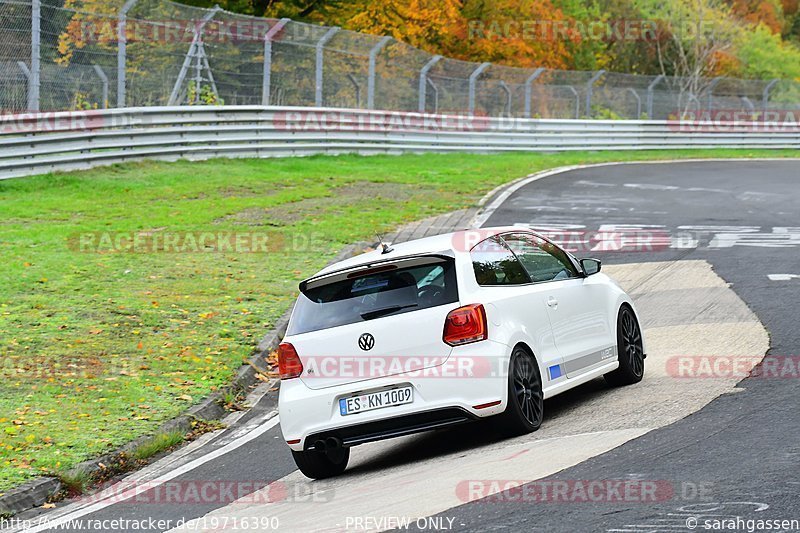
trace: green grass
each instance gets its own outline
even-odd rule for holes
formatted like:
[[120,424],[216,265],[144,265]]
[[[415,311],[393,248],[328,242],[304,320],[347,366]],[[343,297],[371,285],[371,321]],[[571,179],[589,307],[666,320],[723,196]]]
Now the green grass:
[[65,471],[58,474],[58,477],[62,484],[64,491],[71,496],[79,495],[85,493],[87,488],[92,484],[92,477],[90,472],[82,468],[78,468],[71,471]]
[[[472,205],[493,187],[532,172],[560,165],[617,160],[698,157],[799,156],[797,151],[710,150],[665,152],[474,155],[345,156],[280,159],[128,164],[92,170],[0,181],[0,492],[42,472],[64,471],[84,459],[101,454],[154,429],[227,381],[294,298],[297,282],[323,266],[341,247],[414,220]],[[191,232],[256,232],[269,237],[269,252],[166,253],[82,252],[74,247],[82,235],[95,232],[149,232],[156,234]],[[299,249],[286,249],[293,241]]]
[[134,448],[131,455],[135,459],[139,461],[143,461],[150,458],[155,455],[175,446],[184,440],[184,436],[182,432],[178,431],[171,431],[169,432],[159,433]]

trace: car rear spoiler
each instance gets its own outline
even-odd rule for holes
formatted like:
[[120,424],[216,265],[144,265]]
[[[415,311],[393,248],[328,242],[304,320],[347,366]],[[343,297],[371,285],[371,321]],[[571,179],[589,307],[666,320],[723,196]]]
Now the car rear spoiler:
[[300,291],[305,294],[310,285],[315,285],[319,282],[332,281],[333,278],[341,279],[359,277],[383,271],[392,270],[399,267],[396,263],[428,258],[436,258],[442,260],[447,260],[454,259],[455,255],[452,251],[441,251],[443,252],[419,254],[389,258],[380,259],[371,262],[335,270],[319,275],[313,276],[300,282],[299,287]]

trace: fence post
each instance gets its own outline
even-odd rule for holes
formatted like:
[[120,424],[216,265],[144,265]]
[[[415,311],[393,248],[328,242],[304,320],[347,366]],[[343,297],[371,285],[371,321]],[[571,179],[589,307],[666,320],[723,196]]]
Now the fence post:
[[695,94],[690,92],[689,94],[688,92],[688,101],[690,102],[693,100],[695,102],[697,111],[701,111],[702,107],[702,105],[699,100],[696,96]]
[[745,104],[748,108],[751,113],[755,113],[755,107],[751,100],[748,97],[742,96],[741,99]]
[[764,87],[762,95],[762,108],[765,113],[768,109],[769,97],[771,89],[779,82],[779,79],[773,79]]
[[99,65],[95,64],[93,66],[94,71],[96,72],[102,83],[102,109],[107,109],[108,103],[109,81],[107,76],[103,70]]
[[282,18],[266,32],[264,39],[264,60],[262,78],[262,92],[261,105],[269,105],[270,95],[271,76],[272,54],[272,42],[276,34],[281,31],[290,20],[289,18]]
[[641,109],[642,105],[641,103],[641,99],[637,92],[632,88],[630,87],[626,89],[626,91],[633,95],[637,103],[637,113],[635,118],[636,120],[640,120],[641,116]]
[[40,60],[41,38],[41,0],[32,0],[31,9],[31,57],[27,107],[29,111],[40,111],[40,81],[41,67]]
[[591,118],[591,104],[593,93],[593,86],[596,82],[606,71],[601,69],[593,74],[593,75],[587,83],[586,90],[586,98],[585,115],[587,118]]
[[532,83],[547,69],[540,67],[535,70],[525,81],[525,109],[524,113],[526,118],[530,118],[531,114],[531,105],[532,87]]
[[315,89],[315,107],[321,107],[323,102],[323,59],[324,45],[341,29],[338,27],[331,27],[328,30],[316,44]]
[[418,103],[419,101],[418,109],[420,113],[424,113],[426,105],[426,86],[427,74],[433,66],[441,60],[443,56],[435,55],[423,66],[420,72],[418,95]]
[[575,99],[575,112],[574,117],[576,120],[579,119],[580,114],[579,109],[580,111],[580,98],[579,94],[575,88],[567,84],[566,88],[574,95]]
[[477,78],[492,64],[488,62],[484,62],[477,67],[470,75],[469,80],[468,105],[468,110],[470,115],[474,114],[475,102],[475,89]]
[[659,75],[648,85],[647,90],[647,115],[650,120],[654,119],[653,118],[654,92],[654,88],[661,82],[665,79],[665,75]]
[[710,112],[713,108],[713,93],[714,89],[718,83],[724,79],[724,76],[719,76],[712,79],[708,87],[708,109]]
[[352,85],[353,85],[356,98],[356,108],[360,109],[361,105],[361,88],[358,82],[355,77],[352,73],[348,73],[347,76]]
[[127,0],[118,14],[118,27],[117,25],[118,37],[117,66],[117,108],[125,107],[126,103],[126,72],[127,50],[127,38],[126,34],[127,14],[134,6],[137,0]]
[[31,77],[31,72],[27,65],[24,61],[17,61],[16,63],[18,67],[21,71],[25,77],[26,81],[26,102],[25,106],[27,111],[28,104],[27,100],[30,93]]
[[505,108],[506,114],[509,118],[511,116],[512,100],[511,90],[508,86],[505,81],[501,80],[499,83],[500,88],[503,90],[506,95],[506,103]]
[[20,68],[20,69],[28,80],[30,80],[31,74],[31,72],[27,65],[22,61],[17,61],[18,68]]
[[376,76],[376,61],[377,55],[393,38],[389,36],[385,36],[370,50],[369,55],[368,91],[367,99],[368,97],[367,108],[370,110],[374,109],[375,78]]
[[434,93],[434,114],[438,113],[439,103],[439,90],[437,85],[433,81],[426,77],[427,84],[433,89]]

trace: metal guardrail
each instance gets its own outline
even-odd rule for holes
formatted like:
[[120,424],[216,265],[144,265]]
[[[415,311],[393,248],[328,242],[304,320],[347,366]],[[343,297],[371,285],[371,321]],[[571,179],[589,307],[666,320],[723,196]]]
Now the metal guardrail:
[[673,149],[684,148],[800,148],[800,128],[795,124],[786,131],[757,122],[731,122],[703,123],[656,121],[516,119],[320,108],[256,106],[181,106],[177,107],[150,107],[0,116],[0,179],[57,171],[82,169],[134,160],[199,160],[220,157],[271,157],[353,153],[364,154],[424,152],[479,152]]

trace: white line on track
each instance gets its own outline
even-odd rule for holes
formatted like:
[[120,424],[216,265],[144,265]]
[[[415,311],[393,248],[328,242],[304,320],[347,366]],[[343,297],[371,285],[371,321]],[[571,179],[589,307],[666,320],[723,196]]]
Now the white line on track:
[[191,461],[152,480],[142,486],[135,487],[118,494],[113,494],[93,504],[37,526],[26,530],[29,533],[36,533],[50,529],[56,528],[70,521],[101,510],[127,499],[132,498],[143,492],[148,491],[202,465],[218,458],[244,445],[270,430],[280,422],[276,411],[271,411],[272,415],[261,425],[222,447]]

